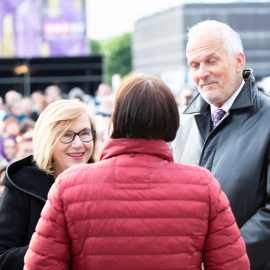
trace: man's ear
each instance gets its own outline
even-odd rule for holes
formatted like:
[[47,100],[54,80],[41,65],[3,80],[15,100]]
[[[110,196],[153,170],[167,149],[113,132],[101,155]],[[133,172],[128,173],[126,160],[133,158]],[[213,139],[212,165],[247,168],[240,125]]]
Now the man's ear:
[[241,52],[237,54],[236,57],[236,71],[237,73],[241,73],[245,66],[245,57],[243,53]]

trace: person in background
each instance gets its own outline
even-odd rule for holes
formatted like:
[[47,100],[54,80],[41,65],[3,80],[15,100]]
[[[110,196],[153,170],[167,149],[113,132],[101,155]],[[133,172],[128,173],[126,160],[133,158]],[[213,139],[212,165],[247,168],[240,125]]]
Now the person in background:
[[33,153],[33,136],[35,124],[35,122],[31,121],[27,121],[21,125],[20,134],[16,139],[17,143],[16,159],[18,160],[28,156]]
[[207,168],[219,182],[223,191],[227,195],[238,226],[245,242],[252,269],[269,270],[270,266],[270,150],[270,130],[269,126],[270,104],[270,96],[258,91],[252,69],[245,69],[245,58],[242,44],[239,34],[224,23],[211,20],[206,20],[189,29],[189,37],[186,51],[188,62],[193,79],[200,93],[196,96],[181,116],[181,124],[175,140],[172,145],[175,163],[195,164]]
[[105,117],[111,117],[112,113],[113,113],[114,97],[113,95],[105,95],[107,96],[103,96],[101,104],[97,107],[96,114],[97,115],[101,115]]
[[19,100],[14,102],[8,106],[6,116],[2,119],[4,120],[9,117],[11,117],[11,116],[15,118],[20,122],[26,118],[28,117],[24,114],[23,108],[21,102],[23,101]]
[[36,90],[32,92],[31,96],[32,102],[33,100],[34,105],[37,105],[37,103],[39,99],[43,94],[44,96],[44,92],[41,90]]
[[95,114],[99,124],[98,127],[100,137],[99,141],[98,141],[101,148],[103,147],[105,142],[109,141],[108,133],[108,129],[110,121],[110,118],[113,112],[114,102],[114,98],[116,97],[112,94],[112,90],[109,85],[105,83],[101,83],[98,88],[97,93],[96,91],[97,95],[95,98],[96,105],[95,108]]
[[113,112],[114,102],[114,95],[105,95],[107,96],[103,96],[101,104],[96,108],[96,114],[95,112],[97,123],[98,123],[97,128],[97,129],[99,136],[98,140],[99,148],[102,149],[105,143],[110,139],[109,137],[108,130],[110,123],[110,119]]
[[189,87],[185,87],[185,88],[180,91],[180,92],[176,97],[176,101],[178,105],[179,112],[182,113],[187,107],[195,96],[196,95],[194,89],[193,89]]
[[98,106],[102,103],[102,100],[104,96],[107,96],[112,94],[112,90],[110,86],[107,84],[103,82],[104,83],[100,83],[97,90],[95,94],[96,94],[94,101],[95,99],[95,105]]
[[6,114],[6,109],[4,104],[3,101],[2,97],[0,97],[0,122],[2,122],[4,117]]
[[9,90],[5,95],[5,100],[6,106],[10,106],[13,103],[17,101],[20,101],[22,97],[21,94],[14,90]]
[[5,159],[9,164],[15,161],[16,151],[16,141],[14,137],[13,136],[10,136],[6,137],[2,137],[0,140],[0,153],[1,157]]
[[96,144],[95,127],[95,123],[92,115],[85,104],[77,100],[61,100],[50,104],[40,116],[35,127],[33,141],[34,151],[32,155],[12,163],[8,168],[3,180],[4,190],[1,198],[0,211],[0,269],[18,270],[23,269],[25,253],[40,216],[40,213],[45,203],[49,189],[54,182],[57,176],[67,169],[75,165],[90,163],[95,162],[98,154]]
[[148,75],[130,77],[122,83],[116,95],[115,109],[112,118],[112,129],[111,139],[102,150],[100,161],[95,164],[75,166],[69,169],[59,176],[51,190],[25,257],[25,270],[66,269],[86,270],[91,269],[107,270],[114,269],[120,270],[133,269],[200,269],[203,261],[206,269],[221,270],[242,270],[249,269],[249,263],[244,243],[229,205],[229,201],[210,172],[204,168],[174,163],[172,154],[167,143],[174,139],[179,125],[179,115],[175,99],[171,91],[161,80]]
[[111,119],[110,117],[105,117],[101,115],[95,115],[96,120],[98,124],[97,125],[98,141],[99,149],[102,149],[104,146],[106,142],[110,140],[110,135],[108,131],[110,125]]
[[46,96],[44,95],[42,96],[41,96],[37,104],[37,110],[38,114],[42,113],[47,107],[49,104],[49,102]]
[[0,198],[2,194],[4,189],[4,186],[2,182],[3,178],[5,174],[6,169],[8,165],[8,163],[2,162],[4,161],[0,159]]
[[38,110],[38,104],[39,100],[44,94],[45,93],[41,90],[34,90],[36,91],[32,92],[31,97],[33,104],[33,112],[37,113],[39,116],[40,112]]
[[78,99],[82,101],[83,101],[83,97],[85,94],[85,93],[82,89],[78,87],[76,87],[72,88],[69,92],[68,97],[69,95],[69,99]]
[[50,104],[61,99],[61,95],[62,93],[61,89],[58,86],[52,85],[46,88],[44,92],[48,100],[49,104]]
[[2,132],[4,123],[3,121],[4,116],[5,118],[6,112],[5,104],[3,104],[3,100],[0,96],[0,135]]
[[12,136],[15,138],[19,135],[20,131],[20,126],[19,121],[15,118],[10,116],[4,120],[3,131],[3,137]]
[[24,138],[18,143],[17,144],[16,160],[19,160],[24,158],[32,154],[33,152],[33,142],[31,137],[27,137],[29,138]]
[[79,99],[85,103],[89,108],[94,115],[96,113],[96,109],[95,102],[92,96],[85,93],[82,89],[78,87],[75,87],[71,89],[68,95],[69,99]]
[[96,107],[94,99],[91,95],[87,94],[86,93],[83,97],[83,101],[86,105],[87,103],[87,105],[93,114],[97,113],[96,112]]
[[32,133],[34,131],[35,123],[34,121],[29,120],[24,122],[23,122],[20,127],[20,136],[22,136],[22,138],[25,134],[29,133]]
[[22,98],[21,103],[22,108],[24,113],[27,117],[28,118],[34,121],[37,121],[39,114],[38,116],[37,112],[33,111],[33,109],[34,105],[30,96],[26,96]]

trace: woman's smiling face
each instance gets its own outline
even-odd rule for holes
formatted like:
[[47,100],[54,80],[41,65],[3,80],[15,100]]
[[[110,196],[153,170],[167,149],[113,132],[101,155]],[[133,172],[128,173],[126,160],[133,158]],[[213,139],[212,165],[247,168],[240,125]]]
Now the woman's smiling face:
[[[80,136],[75,136],[74,140],[70,143],[65,144],[58,140],[55,146],[53,155],[54,169],[56,174],[59,175],[65,170],[75,165],[86,164],[90,158],[93,150],[93,140],[89,142],[82,142],[79,137]],[[77,133],[83,130],[87,129],[91,129],[90,120],[86,114],[82,114],[74,123],[74,125],[68,130]]]

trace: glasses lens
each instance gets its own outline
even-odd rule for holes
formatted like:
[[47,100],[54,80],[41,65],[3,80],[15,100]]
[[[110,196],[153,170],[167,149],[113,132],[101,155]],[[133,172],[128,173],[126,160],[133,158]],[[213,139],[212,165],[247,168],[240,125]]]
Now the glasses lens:
[[81,140],[85,142],[89,142],[89,141],[93,140],[94,136],[94,131],[90,129],[82,131],[81,131],[79,135]]
[[64,143],[68,143],[72,141],[73,139],[74,133],[73,132],[69,132],[69,131],[65,133],[60,140],[60,141]]

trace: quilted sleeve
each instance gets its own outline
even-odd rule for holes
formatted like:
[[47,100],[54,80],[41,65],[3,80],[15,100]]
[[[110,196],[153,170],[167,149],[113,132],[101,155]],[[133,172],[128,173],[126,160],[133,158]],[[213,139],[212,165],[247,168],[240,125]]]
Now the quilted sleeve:
[[25,263],[24,270],[32,270],[51,269],[58,270],[69,269],[71,259],[70,246],[70,240],[67,233],[66,224],[61,197],[61,187],[60,176],[59,178],[50,190],[47,201],[41,213],[41,217],[39,220],[34,233],[30,242],[29,247],[24,259]]
[[205,269],[212,270],[243,270],[250,269],[250,265],[246,250],[245,244],[241,236],[240,231],[235,221],[235,219],[230,207],[229,202],[224,192],[222,192],[219,184],[215,178],[211,175],[209,175],[209,191],[210,195],[209,216],[209,225],[204,250],[204,261]]

